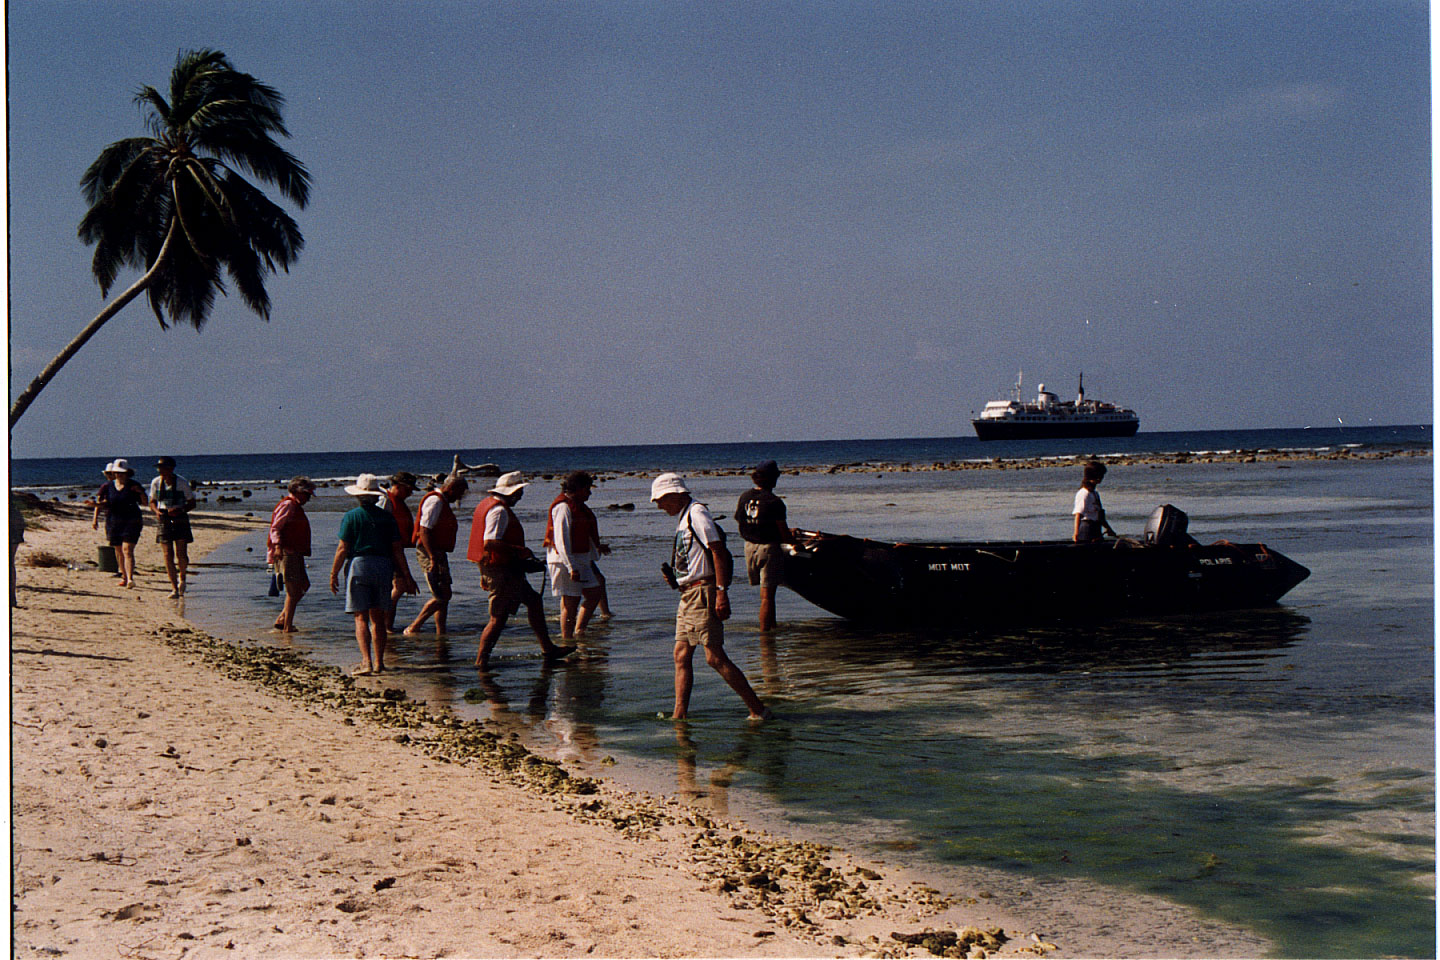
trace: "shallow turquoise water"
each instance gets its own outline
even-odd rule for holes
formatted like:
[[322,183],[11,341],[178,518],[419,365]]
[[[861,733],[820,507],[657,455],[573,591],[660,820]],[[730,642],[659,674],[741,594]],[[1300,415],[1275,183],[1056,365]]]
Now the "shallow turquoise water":
[[[1282,607],[1264,611],[1007,631],[891,634],[856,629],[782,591],[780,632],[767,641],[754,629],[755,593],[739,586],[726,647],[782,718],[756,729],[728,688],[701,664],[688,725],[656,721],[670,705],[674,597],[655,572],[668,550],[669,520],[648,505],[645,481],[621,477],[601,485],[593,502],[615,554],[604,564],[617,619],[596,629],[576,663],[546,668],[521,623],[506,631],[494,676],[482,683],[469,666],[484,616],[477,575],[459,563],[451,638],[400,641],[390,681],[437,708],[496,720],[550,753],[583,764],[615,756],[607,776],[935,870],[981,865],[1033,881],[1068,877],[1166,899],[1268,937],[1277,956],[1427,956],[1435,949],[1433,508],[1428,458],[1362,464],[1314,463],[1113,468],[1101,491],[1120,532],[1137,531],[1154,505],[1170,501],[1188,512],[1197,539],[1261,540],[1313,569]],[[1064,537],[1074,480],[1070,470],[787,476],[781,486],[795,525],[894,539]],[[217,635],[264,638],[273,612],[257,537],[222,547],[197,576],[186,613]],[[318,550],[295,644],[338,666],[357,660],[349,621],[323,586],[342,498],[328,493],[313,512]],[[696,480],[697,496],[727,514],[744,485],[733,477]],[[551,491],[535,489],[519,511],[534,541]],[[479,690],[485,702],[465,703],[466,690]]]

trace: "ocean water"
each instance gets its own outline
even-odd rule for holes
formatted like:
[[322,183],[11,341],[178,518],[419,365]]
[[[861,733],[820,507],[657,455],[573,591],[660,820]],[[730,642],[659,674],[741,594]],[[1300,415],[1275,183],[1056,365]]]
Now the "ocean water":
[[[1179,505],[1198,540],[1263,541],[1313,570],[1278,608],[1211,615],[976,631],[965,626],[922,633],[859,629],[781,591],[779,631],[767,638],[755,629],[756,591],[737,585],[726,647],[780,719],[752,726],[736,696],[699,662],[690,723],[657,720],[671,706],[674,595],[658,578],[673,524],[649,503],[646,477],[609,475],[591,500],[614,554],[603,562],[616,619],[596,626],[573,663],[547,666],[523,623],[513,623],[497,646],[494,672],[483,678],[470,667],[486,610],[474,568],[459,562],[450,636],[398,640],[386,684],[460,717],[486,717],[543,752],[633,787],[674,794],[705,807],[965,881],[959,870],[983,869],[997,895],[1022,890],[1037,898],[1097,888],[1161,898],[1271,939],[1276,957],[1435,955],[1433,467],[1429,456],[1381,460],[1113,466],[1101,490],[1114,527],[1133,534],[1158,503]],[[1027,470],[813,473],[781,478],[792,525],[888,539],[1064,538],[1077,474],[1074,466]],[[311,509],[317,549],[296,636],[286,639],[265,629],[279,608],[268,596],[260,533],[228,543],[198,567],[184,614],[215,635],[292,645],[339,667],[358,661],[350,619],[324,586],[340,512],[353,501],[326,488]],[[724,447],[543,454],[518,451],[491,460],[541,473],[580,465],[614,471],[735,467],[767,456],[802,463],[796,451]],[[969,459],[978,443],[898,440],[889,456],[862,442],[818,452],[814,463]],[[1294,436],[1166,435],[1171,451],[1301,446]],[[747,482],[735,476],[695,476],[692,486],[717,514],[729,514]],[[558,479],[537,482],[517,511],[534,545]],[[1429,448],[1428,427],[1396,431],[1342,442]],[[258,484],[233,510],[269,511],[279,487]],[[1056,445],[1002,456],[1066,456],[1107,450],[1091,440],[1079,451]],[[302,458],[254,477],[327,473]],[[412,463],[359,454],[379,472]],[[413,616],[418,600],[405,600],[399,618]]]

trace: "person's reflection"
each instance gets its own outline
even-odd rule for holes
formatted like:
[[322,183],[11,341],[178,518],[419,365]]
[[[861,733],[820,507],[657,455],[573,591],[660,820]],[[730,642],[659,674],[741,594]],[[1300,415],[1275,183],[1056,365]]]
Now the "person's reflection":
[[779,698],[783,691],[783,684],[776,643],[773,632],[763,631],[758,635],[761,671],[760,675],[761,689],[766,700]]
[[592,762],[598,758],[599,738],[594,724],[586,721],[583,716],[597,716],[604,696],[604,660],[591,659],[588,653],[581,659],[567,662],[557,678],[544,723],[555,742],[555,758],[564,761]]
[[752,745],[753,730],[747,730],[722,764],[709,773],[708,786],[701,788],[699,780],[698,750],[690,733],[689,724],[683,721],[675,723],[677,770],[677,794],[681,800],[706,807],[717,817],[729,817],[729,788],[736,774],[743,769]]
[[[493,672],[484,671],[477,674],[477,685],[484,695],[486,705],[490,708],[491,719],[503,734],[515,733],[524,738],[531,730],[535,698],[533,690],[525,712],[517,712],[511,708],[510,701],[503,688],[497,681]],[[547,670],[542,669],[540,682],[548,684],[546,676]],[[543,702],[544,698],[542,693],[541,698],[542,709],[540,716],[543,717]]]

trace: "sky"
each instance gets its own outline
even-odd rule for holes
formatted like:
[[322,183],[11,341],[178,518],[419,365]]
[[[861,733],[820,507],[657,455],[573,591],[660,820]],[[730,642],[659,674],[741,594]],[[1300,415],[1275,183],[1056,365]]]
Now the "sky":
[[971,436],[970,418],[1017,380],[1070,396],[1083,370],[1087,395],[1136,408],[1145,431],[1432,422],[1429,10],[1423,2],[978,0],[946,2],[372,2],[236,0],[36,0],[7,6],[10,399],[105,305],[75,230],[85,211],[78,180],[106,144],[145,132],[133,93],[144,84],[164,89],[179,51],[212,47],[287,97],[288,147],[313,174],[311,204],[293,214],[307,241],[296,266],[269,279],[273,316],[264,323],[233,297],[219,301],[205,329],[161,329],[142,298],[122,311],[54,379],[11,433],[11,456],[92,456]]

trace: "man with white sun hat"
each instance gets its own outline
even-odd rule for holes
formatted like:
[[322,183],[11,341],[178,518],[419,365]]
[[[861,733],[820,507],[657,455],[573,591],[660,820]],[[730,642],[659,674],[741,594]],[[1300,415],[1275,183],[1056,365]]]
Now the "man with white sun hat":
[[532,570],[543,570],[544,566],[525,545],[524,531],[513,510],[529,484],[519,470],[502,474],[474,511],[466,557],[479,566],[482,587],[489,593],[489,619],[481,634],[475,665],[482,670],[488,669],[490,654],[510,616],[523,606],[527,609],[528,621],[547,660],[560,660],[574,652],[576,647],[555,645],[549,636],[542,597],[528,582],[526,574]]
[[674,719],[686,719],[693,681],[693,654],[696,646],[703,646],[706,661],[741,698],[749,710],[749,719],[759,721],[771,716],[744,674],[729,658],[723,647],[723,621],[731,616],[728,595],[733,562],[725,542],[706,505],[694,501],[684,479],[678,473],[662,473],[652,484],[651,501],[667,514],[678,519],[669,563],[663,566],[668,581],[681,592],[676,618]]

